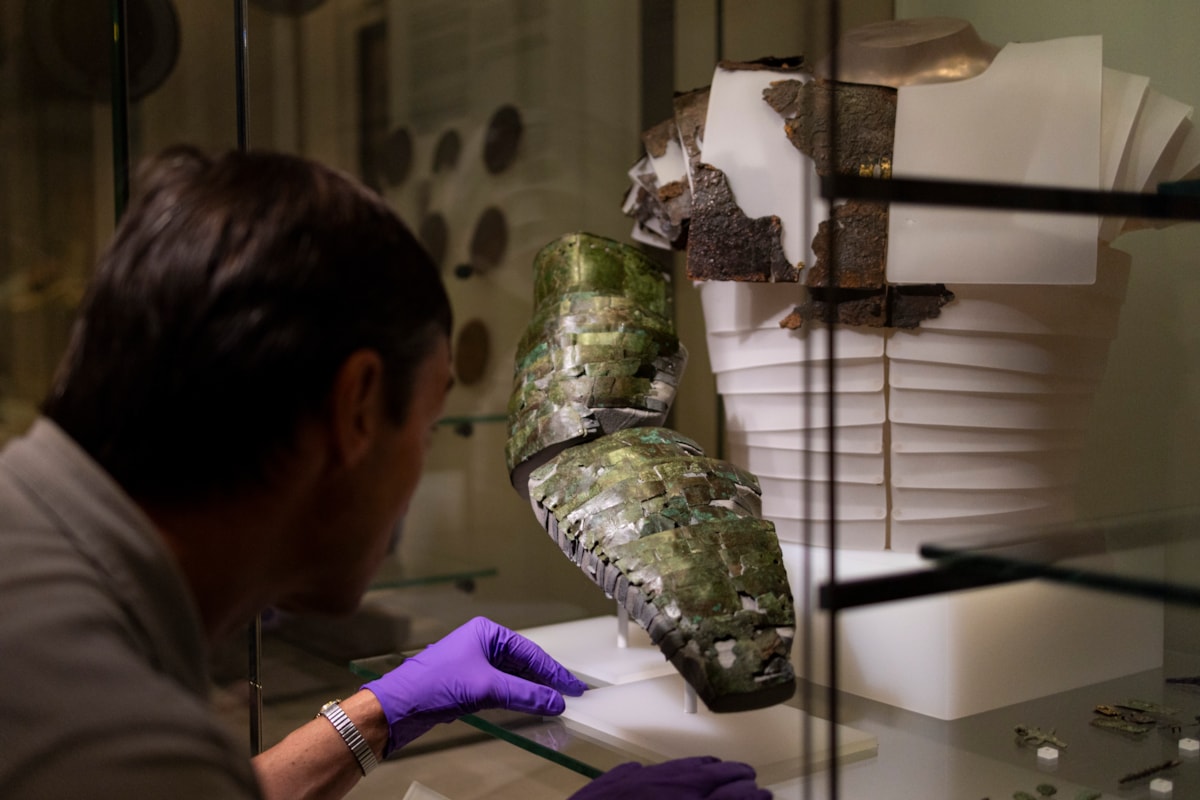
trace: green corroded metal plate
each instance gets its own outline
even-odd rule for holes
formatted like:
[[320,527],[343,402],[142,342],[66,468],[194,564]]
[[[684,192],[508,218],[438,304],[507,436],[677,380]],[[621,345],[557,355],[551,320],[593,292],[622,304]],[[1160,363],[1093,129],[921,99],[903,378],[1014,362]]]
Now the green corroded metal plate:
[[761,519],[761,491],[756,476],[726,461],[707,457],[694,440],[661,426],[672,403],[688,355],[672,329],[670,277],[637,250],[590,234],[571,234],[543,248],[535,262],[535,312],[517,348],[508,412],[509,430],[506,457],[514,487],[529,499],[537,517],[562,550],[609,595],[617,598],[713,711],[745,710],[773,704],[790,697],[795,683],[788,657],[795,622],[791,594],[772,524]]
[[659,265],[637,249],[606,238],[584,233],[572,233],[545,246],[537,255],[534,262],[534,305],[536,309],[546,300],[554,301],[569,292],[587,291],[627,297],[646,309],[666,317],[671,315],[672,295],[668,276]]

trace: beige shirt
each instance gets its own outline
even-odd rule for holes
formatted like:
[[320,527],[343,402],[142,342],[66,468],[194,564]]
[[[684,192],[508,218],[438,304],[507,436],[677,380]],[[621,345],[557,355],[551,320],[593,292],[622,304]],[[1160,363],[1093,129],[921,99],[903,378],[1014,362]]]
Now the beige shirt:
[[151,522],[97,464],[53,423],[43,418],[24,436],[0,451],[0,797],[16,798],[250,798],[260,796],[245,749],[238,747],[208,707],[205,645],[200,618],[179,569]]

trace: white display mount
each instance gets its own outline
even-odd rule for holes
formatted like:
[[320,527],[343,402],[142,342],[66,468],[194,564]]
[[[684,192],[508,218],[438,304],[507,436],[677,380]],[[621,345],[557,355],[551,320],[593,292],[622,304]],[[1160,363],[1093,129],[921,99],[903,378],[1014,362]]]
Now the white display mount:
[[[1131,602],[1127,596],[1081,587],[1034,580],[842,611],[837,615],[839,668],[835,686],[842,691],[944,720],[951,720],[1162,666],[1164,620],[1161,601]],[[837,551],[838,580],[869,578],[929,567],[929,563],[911,553]],[[827,582],[828,549],[814,547],[805,560],[800,545],[781,542],[798,609],[816,606],[815,596],[806,607],[798,583],[804,563],[809,565],[813,589]],[[821,685],[832,685],[827,669],[828,617],[824,614],[814,615],[810,679]]]
[[603,616],[524,629],[519,632],[541,647],[577,677],[592,687],[609,686],[674,674],[675,670],[640,627],[630,626],[624,614]]
[[[610,615],[519,631],[594,687],[579,698],[566,698],[566,710],[559,719],[581,736],[628,753],[631,758],[652,763],[702,754],[747,763],[755,768],[760,786],[797,779],[806,767],[819,770],[834,761],[834,748],[830,746],[830,723],[791,706],[779,705],[753,711],[715,714],[696,702],[695,694],[639,627],[629,630],[625,620]],[[872,756],[877,752],[877,737],[840,724],[836,728],[836,758],[840,764]]]

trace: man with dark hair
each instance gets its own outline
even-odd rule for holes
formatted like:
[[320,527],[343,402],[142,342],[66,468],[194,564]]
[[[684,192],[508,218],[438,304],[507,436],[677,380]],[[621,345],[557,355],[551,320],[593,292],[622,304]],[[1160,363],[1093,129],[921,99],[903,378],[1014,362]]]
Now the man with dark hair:
[[[407,229],[379,198],[337,173],[294,156],[234,152],[212,159],[190,148],[174,148],[151,160],[138,177],[139,191],[97,267],[41,418],[0,454],[0,789],[5,798],[340,797],[382,758],[437,724],[488,706],[555,715],[586,687],[530,641],[479,617],[295,731],[250,764],[206,706],[205,650],[268,606],[341,614],[355,609],[412,497],[450,381],[450,305],[436,269]],[[624,765],[589,784],[576,796],[764,797],[747,766],[702,757],[650,767]]]

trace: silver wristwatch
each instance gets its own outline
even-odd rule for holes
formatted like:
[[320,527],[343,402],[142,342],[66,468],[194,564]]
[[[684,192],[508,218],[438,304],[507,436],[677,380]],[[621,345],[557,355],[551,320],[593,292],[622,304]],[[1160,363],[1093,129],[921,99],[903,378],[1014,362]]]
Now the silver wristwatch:
[[332,724],[356,759],[364,776],[378,766],[378,762],[372,750],[358,729],[345,713],[339,704],[341,700],[332,700],[322,706],[317,716],[323,716]]

